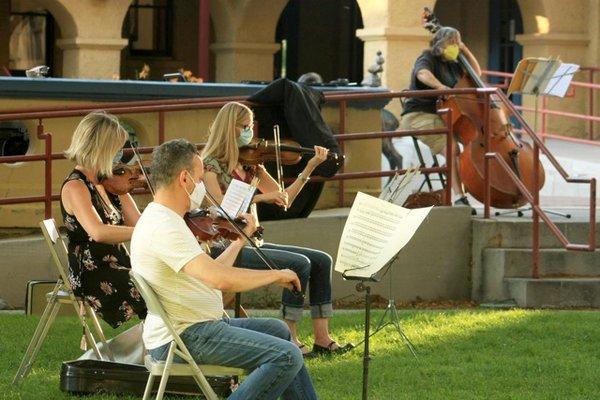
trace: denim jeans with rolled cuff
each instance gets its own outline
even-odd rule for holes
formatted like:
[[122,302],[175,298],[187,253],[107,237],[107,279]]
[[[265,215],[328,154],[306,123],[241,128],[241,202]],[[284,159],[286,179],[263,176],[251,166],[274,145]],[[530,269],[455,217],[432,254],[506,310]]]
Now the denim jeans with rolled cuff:
[[[228,400],[256,399],[274,400],[280,398],[287,400],[312,400],[318,398],[307,370],[300,349],[290,341],[290,331],[283,321],[271,318],[258,318],[226,319],[196,323],[183,331],[180,335],[182,340],[197,363],[218,365],[245,369],[249,374]],[[148,351],[155,360],[166,360],[169,343],[156,348]],[[184,362],[176,354],[173,362]]]
[[[308,288],[309,301],[312,318],[329,318],[333,315],[331,281],[332,259],[327,253],[313,249],[295,246],[266,243],[260,248],[270,260],[279,268],[293,270],[298,276],[300,280],[303,294],[306,294]],[[299,321],[302,316],[304,301],[302,297],[293,294],[290,290],[284,289],[282,295],[282,315],[285,320]],[[245,247],[241,253],[240,262],[236,266],[252,269],[264,269],[268,268],[251,247]]]

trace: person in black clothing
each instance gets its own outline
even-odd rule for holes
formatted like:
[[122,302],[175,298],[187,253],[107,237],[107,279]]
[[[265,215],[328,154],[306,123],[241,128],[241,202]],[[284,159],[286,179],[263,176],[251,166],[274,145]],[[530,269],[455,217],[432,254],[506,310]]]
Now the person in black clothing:
[[129,278],[130,262],[129,256],[123,243],[130,240],[135,224],[141,215],[130,194],[115,195],[106,191],[100,182],[101,176],[111,176],[113,165],[119,162],[122,156],[122,148],[128,136],[116,117],[102,112],[94,112],[84,117],[74,132],[70,146],[65,152],[66,157],[77,165],[62,184],[60,204],[68,239],[69,280],[75,295],[86,300],[98,315],[114,328],[129,320],[137,314],[140,319],[144,319],[147,312],[145,302]]
[[[478,62],[466,45],[462,41],[459,31],[451,27],[443,27],[436,32],[430,43],[430,48],[424,51],[417,59],[413,68],[410,86],[410,90],[427,90],[436,89],[441,90],[453,88],[463,74],[462,68],[457,61],[458,55],[462,53],[478,75],[481,75],[481,70]],[[412,97],[405,102],[401,122],[401,129],[408,130],[431,129],[445,127],[445,123],[440,116],[436,114],[436,97]],[[453,162],[453,191],[458,197],[454,204],[469,205],[468,201],[462,188],[462,183],[457,172],[458,164],[458,151]],[[419,139],[429,146],[433,154],[445,153],[446,135],[435,135],[433,136],[421,136]]]

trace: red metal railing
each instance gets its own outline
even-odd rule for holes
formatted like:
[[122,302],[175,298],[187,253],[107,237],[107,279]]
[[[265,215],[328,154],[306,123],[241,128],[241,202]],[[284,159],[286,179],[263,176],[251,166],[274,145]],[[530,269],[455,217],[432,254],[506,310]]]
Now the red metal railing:
[[[239,101],[255,107],[260,106],[245,101],[245,97],[221,97],[215,98],[161,100],[131,102],[121,102],[98,105],[92,104],[73,106],[64,106],[44,108],[11,110],[0,114],[0,121],[38,119],[38,137],[45,140],[45,155],[29,155],[0,157],[0,164],[20,162],[44,161],[46,177],[44,185],[44,196],[30,196],[7,198],[0,199],[0,205],[45,202],[45,217],[50,218],[52,214],[51,202],[59,200],[59,194],[52,194],[52,161],[66,158],[62,153],[53,153],[52,144],[52,133],[44,132],[43,119],[51,119],[84,116],[93,110],[100,109],[106,110],[115,115],[156,112],[158,120],[158,144],[163,143],[165,138],[165,127],[164,120],[166,112],[205,109],[218,109],[228,102],[233,101]],[[445,134],[452,139],[451,129],[441,128],[416,132],[408,131],[356,133],[346,134],[346,114],[347,104],[340,100],[340,133],[334,136],[340,143],[343,151],[344,142],[349,141],[393,137]],[[344,173],[343,170],[333,177],[328,179],[317,177],[313,178],[314,181],[331,180],[339,181],[339,196],[338,201],[341,207],[344,203],[344,181],[348,179],[360,179],[393,176],[398,171],[369,171]],[[451,164],[447,167],[434,167],[422,169],[422,173],[445,173],[451,176]],[[141,153],[150,153],[153,147],[139,149]],[[448,118],[449,110],[440,110],[440,114]],[[449,205],[451,201],[451,193],[447,193],[445,201]],[[420,94],[416,92],[405,97],[416,96]],[[439,97],[440,93],[434,93],[430,95]],[[334,99],[328,99],[332,101],[339,101]]]
[[[595,141],[595,124],[600,122],[600,116],[596,116],[595,103],[595,97],[596,93],[600,93],[600,84],[595,84],[595,73],[600,72],[600,68],[594,67],[583,67],[579,70],[588,74],[588,82],[572,81],[568,91],[566,97],[572,98],[576,96],[578,89],[588,91],[587,102],[587,114],[584,114],[548,109],[548,96],[541,96],[541,105],[537,111],[540,116],[540,129],[536,133],[543,138],[552,138],[588,144],[600,145],[600,141]],[[571,119],[587,121],[587,140],[583,139],[550,133],[547,128],[548,124],[548,116],[557,116]],[[514,74],[494,71],[482,71],[482,76],[502,78],[502,82],[494,86],[506,90]],[[516,106],[516,110],[533,113],[536,112],[535,108],[520,106]]]
[[[539,251],[539,218],[543,220],[566,249],[593,251],[595,246],[596,179],[574,179],[570,177],[548,150],[542,141],[525,122],[519,111],[498,88],[485,88],[483,89],[454,89],[443,91],[432,90],[358,94],[354,93],[326,93],[326,101],[339,103],[339,132],[336,136],[342,147],[346,141],[390,137],[447,134],[447,160],[453,160],[453,134],[450,122],[452,118],[450,110],[439,110],[445,117],[448,128],[414,131],[346,133],[346,115],[348,102],[382,99],[393,99],[405,97],[438,97],[442,95],[475,95],[486,105],[484,133],[486,137],[485,143],[486,157],[484,165],[484,173],[486,189],[484,199],[484,218],[490,218],[490,161],[496,159],[533,207],[533,257],[532,276],[538,277]],[[521,180],[496,153],[489,152],[489,107],[492,95],[497,97],[524,127],[524,131],[534,143],[534,160],[537,164],[540,150],[545,154],[566,181],[573,183],[588,183],[590,187],[590,228],[588,244],[575,244],[570,242],[539,206],[539,188],[531,194]],[[44,132],[43,119],[83,116],[93,109],[102,108],[114,114],[128,114],[158,112],[158,143],[164,142],[164,113],[173,111],[217,108],[232,100],[244,101],[239,98],[191,99],[119,103],[56,108],[48,109],[10,111],[6,113],[0,113],[0,120],[15,120],[38,119],[38,138],[45,140],[45,155],[0,157],[0,164],[21,161],[45,161],[45,187],[44,196],[36,196],[4,199],[0,199],[0,204],[10,204],[44,202],[46,218],[51,216],[51,202],[57,200],[59,196],[51,194],[52,161],[65,157],[59,153],[52,153],[51,133]],[[344,204],[344,180],[391,176],[399,171],[386,171],[346,172],[342,170],[330,179],[316,178],[314,180],[340,180],[339,195],[340,204]],[[434,173],[443,172],[451,179],[452,162],[448,162],[446,167],[424,168],[422,173]],[[451,181],[448,181],[445,199],[445,204],[450,204],[451,194]],[[539,182],[538,169],[534,168],[534,182]],[[143,148],[142,153],[149,153],[153,148]]]

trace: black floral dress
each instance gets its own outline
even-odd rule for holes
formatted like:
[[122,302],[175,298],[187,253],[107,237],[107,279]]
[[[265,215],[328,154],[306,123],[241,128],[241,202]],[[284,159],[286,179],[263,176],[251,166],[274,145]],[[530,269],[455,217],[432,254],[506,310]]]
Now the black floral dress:
[[[145,302],[129,278],[130,258],[123,244],[108,244],[95,242],[83,228],[74,215],[67,214],[61,200],[61,209],[68,239],[69,280],[75,295],[84,298],[96,312],[99,317],[103,319],[114,328],[129,320],[136,314],[143,320],[147,312]],[[90,192],[92,203],[104,224],[117,225],[124,225],[121,209],[121,203],[118,196],[108,193],[112,206],[107,206],[95,187],[80,170],[73,170],[62,185],[71,180],[80,180],[84,182]]]

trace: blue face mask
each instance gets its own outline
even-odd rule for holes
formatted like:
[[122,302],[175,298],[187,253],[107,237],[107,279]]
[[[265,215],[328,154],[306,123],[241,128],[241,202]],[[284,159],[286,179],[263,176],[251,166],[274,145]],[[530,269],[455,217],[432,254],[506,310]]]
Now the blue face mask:
[[253,136],[253,132],[251,128],[247,127],[242,130],[242,131],[240,135],[237,139],[237,143],[238,147],[246,146],[247,145],[251,143]]
[[118,150],[118,151],[114,157],[112,163],[113,165],[117,165],[117,164],[121,163],[122,158],[124,153],[122,148]]

